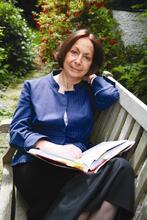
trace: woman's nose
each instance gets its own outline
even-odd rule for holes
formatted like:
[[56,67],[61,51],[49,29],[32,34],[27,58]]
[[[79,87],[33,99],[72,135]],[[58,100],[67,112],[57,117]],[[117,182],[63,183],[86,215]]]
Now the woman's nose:
[[78,65],[82,63],[82,55],[79,55],[76,59],[75,61]]

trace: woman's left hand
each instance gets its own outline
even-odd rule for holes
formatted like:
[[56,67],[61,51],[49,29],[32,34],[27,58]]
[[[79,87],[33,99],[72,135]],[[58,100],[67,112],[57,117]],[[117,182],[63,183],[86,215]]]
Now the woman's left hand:
[[47,153],[51,153],[56,155],[66,157],[72,159],[78,159],[82,156],[82,152],[81,149],[76,146],[72,144],[61,145],[50,142],[46,140],[41,140],[43,139],[36,141],[35,147],[36,147],[42,150]]
[[93,74],[89,75],[85,75],[83,79],[85,81],[89,83],[90,84],[92,84],[93,80],[98,76],[96,74]]
[[76,146],[72,144],[68,144],[64,145],[68,151],[69,151],[71,156],[75,159],[78,159],[82,157],[82,153],[81,149]]

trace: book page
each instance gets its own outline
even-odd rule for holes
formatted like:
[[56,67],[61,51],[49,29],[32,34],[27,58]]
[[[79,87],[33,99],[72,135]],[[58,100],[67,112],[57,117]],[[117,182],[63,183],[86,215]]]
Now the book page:
[[93,147],[84,152],[82,158],[81,158],[77,160],[78,162],[86,164],[89,168],[90,166],[94,160],[97,160],[103,153],[112,148],[122,144],[128,141],[126,140],[120,140],[118,141],[111,141],[103,142],[97,145],[96,145]]
[[105,161],[107,161],[114,157],[120,153],[129,149],[135,142],[133,140],[132,142],[128,141],[126,142],[121,145],[116,146],[116,147],[109,150],[108,150],[100,156],[100,158],[94,161],[93,162],[90,167],[91,170],[94,170],[97,166]]

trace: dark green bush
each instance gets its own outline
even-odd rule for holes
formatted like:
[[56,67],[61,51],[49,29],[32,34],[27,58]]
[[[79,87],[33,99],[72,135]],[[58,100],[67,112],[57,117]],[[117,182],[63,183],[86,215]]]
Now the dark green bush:
[[[6,52],[4,48],[0,46],[0,84],[5,81],[6,80],[5,79],[9,78],[9,74],[8,69],[9,65],[7,63],[6,65],[7,56]],[[3,35],[3,31],[1,27],[0,28],[0,44],[1,46]],[[5,85],[9,82],[8,81],[4,83],[6,84]]]
[[2,84],[6,85],[13,78],[25,75],[32,66],[32,61],[33,55],[31,51],[32,44],[31,39],[31,32],[29,28],[27,26],[25,21],[22,17],[21,14],[21,10],[14,7],[12,4],[8,3],[0,2],[0,53],[1,51],[0,60],[0,86],[2,86]]
[[[125,49],[125,53],[123,63],[113,68],[112,71],[115,77],[116,78],[128,89],[132,92],[140,99],[146,104],[147,104],[147,95],[146,91],[147,83],[147,53],[145,45],[135,46],[134,44],[133,46],[129,46]],[[126,62],[124,61],[127,60]]]

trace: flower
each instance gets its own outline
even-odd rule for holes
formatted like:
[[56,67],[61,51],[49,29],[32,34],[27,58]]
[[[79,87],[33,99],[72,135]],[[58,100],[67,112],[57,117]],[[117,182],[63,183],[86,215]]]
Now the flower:
[[44,58],[41,59],[42,63],[46,63],[46,59]]
[[70,34],[72,31],[68,29],[66,31],[67,34]]
[[111,39],[109,42],[109,44],[113,46],[113,45],[117,44],[117,43],[116,39]]
[[70,17],[70,11],[67,11],[67,17]]
[[40,29],[40,22],[38,20],[36,23],[36,27]]
[[77,17],[81,14],[78,12],[74,12],[73,16],[74,14],[74,17]]
[[43,11],[46,15],[47,14],[49,13],[49,10],[46,8],[44,8]]
[[32,14],[33,18],[36,18],[37,14],[38,13],[34,12]]
[[104,2],[99,2],[101,3],[96,3],[96,7],[99,8],[104,7]]

